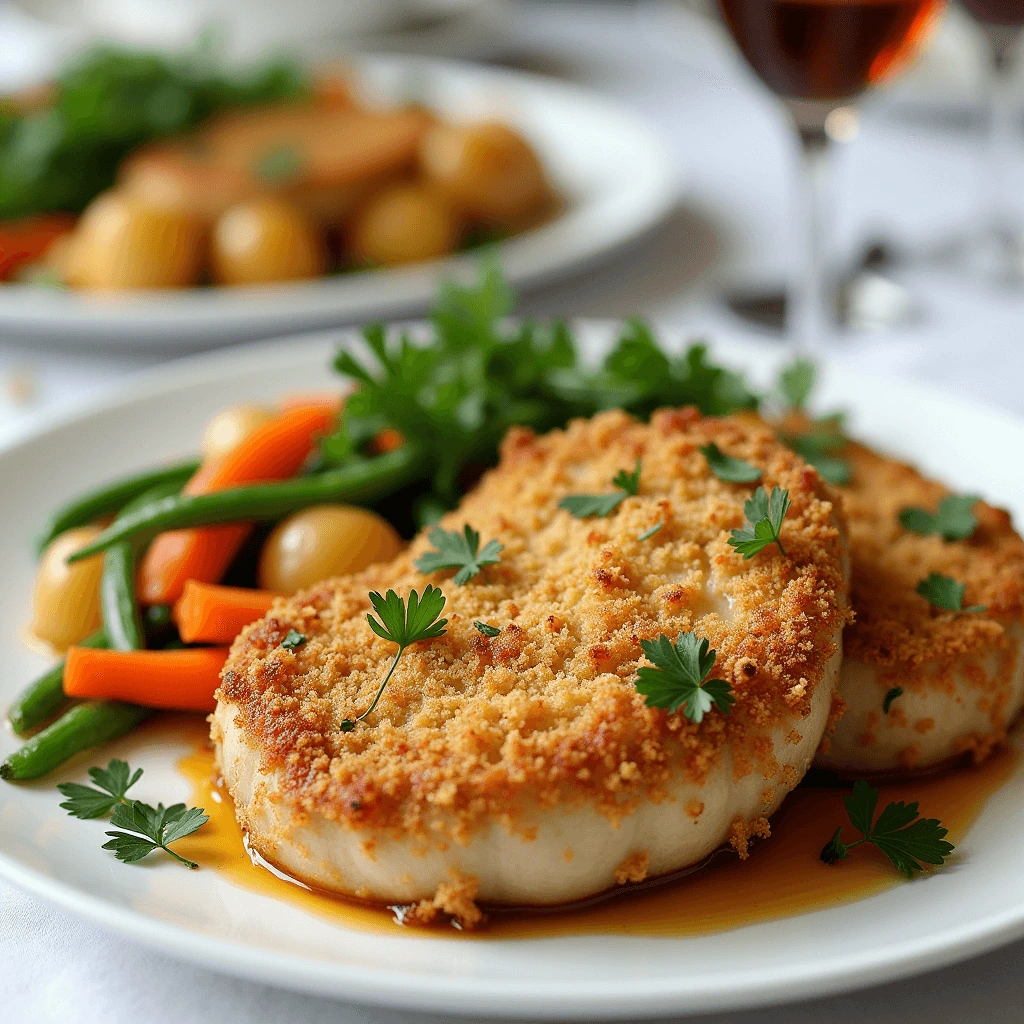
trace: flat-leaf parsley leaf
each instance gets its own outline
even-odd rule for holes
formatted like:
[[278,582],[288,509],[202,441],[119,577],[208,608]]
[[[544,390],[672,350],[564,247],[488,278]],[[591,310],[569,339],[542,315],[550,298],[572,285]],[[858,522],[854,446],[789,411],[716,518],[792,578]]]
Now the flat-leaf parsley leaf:
[[159,848],[187,867],[194,869],[199,865],[184,858],[169,848],[170,844],[194,832],[209,819],[202,808],[187,808],[185,804],[176,804],[166,808],[161,803],[155,808],[125,795],[144,773],[142,769],[132,770],[126,762],[114,759],[105,768],[93,767],[87,771],[97,788],[70,782],[56,787],[68,799],[59,805],[73,816],[85,819],[97,818],[113,811],[110,823],[117,828],[128,831],[108,831],[109,840],[101,848],[113,851],[118,860],[128,863],[139,861]]
[[887,805],[875,821],[874,817],[879,790],[860,779],[854,785],[852,793],[843,800],[852,826],[862,834],[862,838],[850,843],[842,842],[842,827],[838,828],[821,852],[820,859],[827,864],[846,858],[850,850],[863,843],[875,845],[908,880],[924,869],[923,865],[942,865],[955,847],[944,839],[948,832],[937,819],[919,818],[918,803],[891,802]]
[[127,790],[136,783],[143,773],[141,768],[132,773],[127,762],[115,759],[109,762],[107,768],[93,767],[88,770],[88,774],[99,789],[77,783],[64,783],[57,786],[58,791],[68,799],[59,805],[71,815],[84,819],[97,818],[110,813],[117,804],[125,802]]
[[816,383],[816,367],[813,361],[799,357],[780,371],[777,383],[777,387],[789,409],[798,411],[803,409]]
[[749,525],[741,529],[733,529],[728,543],[747,560],[772,544],[776,544],[783,556],[787,557],[780,537],[782,522],[790,506],[789,492],[774,486],[769,497],[763,487],[758,487],[753,496],[744,503],[744,512]]
[[500,628],[492,626],[486,623],[479,621],[475,621],[473,624],[477,631],[489,638],[494,638],[501,634]]
[[977,519],[972,510],[980,498],[975,495],[949,495],[941,501],[935,514],[917,507],[909,507],[902,510],[899,515],[899,521],[905,529],[923,535],[939,534],[946,541],[966,539],[972,535],[977,527]]
[[463,585],[482,571],[487,578],[485,566],[497,564],[504,545],[493,539],[480,550],[480,534],[465,523],[463,533],[445,530],[436,526],[430,531],[429,540],[436,550],[426,552],[415,561],[416,568],[425,575],[439,570],[458,569],[453,581],[456,585]]
[[428,584],[421,597],[415,590],[411,591],[407,602],[390,589],[383,598],[378,592],[370,592],[369,597],[380,621],[371,614],[367,615],[368,624],[377,635],[398,645],[398,650],[369,707],[353,720],[346,718],[340,724],[341,731],[350,732],[374,710],[406,648],[419,641],[444,635],[448,619],[439,617],[446,603],[443,591]]
[[111,824],[122,831],[109,831],[105,834],[111,838],[101,848],[113,851],[118,860],[129,864],[138,861],[160,848],[189,869],[197,869],[199,864],[182,857],[170,848],[170,844],[196,831],[209,820],[202,808],[188,808],[182,803],[166,807],[161,803],[155,808],[140,801],[131,801],[118,805],[111,819]]
[[762,474],[761,470],[742,460],[724,454],[715,443],[713,442],[700,448],[700,452],[704,455],[713,474],[719,479],[726,482],[743,483],[755,482],[761,478]]
[[681,632],[674,643],[663,633],[654,641],[640,641],[645,655],[656,667],[641,667],[637,672],[636,689],[645,696],[647,706],[667,709],[671,713],[675,713],[681,706],[686,717],[695,723],[701,723],[705,713],[716,707],[724,714],[728,714],[736,699],[732,696],[730,684],[724,680],[707,678],[714,668],[716,652],[710,649],[708,639],[698,639],[694,633]]
[[985,611],[986,607],[982,605],[963,606],[963,599],[966,587],[952,578],[934,572],[917,584],[916,592],[934,606],[940,609],[955,612],[975,613]]
[[586,518],[591,516],[606,517],[628,496],[635,496],[638,492],[642,462],[638,459],[632,473],[620,469],[613,479],[612,484],[617,488],[616,492],[600,495],[568,495],[559,502],[559,507],[564,509],[577,518]]

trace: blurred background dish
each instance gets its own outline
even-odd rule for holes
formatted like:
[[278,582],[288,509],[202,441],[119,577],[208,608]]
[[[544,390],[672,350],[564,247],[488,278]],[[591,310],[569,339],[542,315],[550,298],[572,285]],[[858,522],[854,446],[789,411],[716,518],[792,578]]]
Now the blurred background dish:
[[[627,109],[579,88],[517,72],[409,57],[353,58],[343,78],[321,78],[322,98],[293,107],[290,66],[269,67],[255,79],[203,77],[184,100],[212,107],[226,91],[265,105],[178,120],[201,127],[184,139],[134,148],[119,164],[116,189],[91,200],[107,184],[104,146],[133,141],[125,120],[148,113],[156,101],[181,99],[153,88],[138,102],[150,71],[131,68],[115,130],[70,151],[73,172],[53,156],[37,183],[25,190],[17,173],[9,173],[5,213],[12,216],[86,208],[75,230],[53,241],[68,224],[48,214],[41,239],[10,243],[16,253],[38,244],[40,259],[21,269],[23,280],[0,288],[0,327],[25,335],[107,344],[200,346],[409,310],[428,302],[440,278],[464,275],[479,260],[482,246],[499,257],[510,280],[521,285],[568,271],[637,237],[663,217],[676,196],[676,171],[656,133]],[[22,115],[14,131],[43,135],[51,116],[45,105]],[[203,279],[234,287],[188,287]],[[144,123],[136,135],[141,143],[154,137]],[[92,169],[96,182],[83,181],[82,167]],[[99,76],[103,61],[86,69]]]

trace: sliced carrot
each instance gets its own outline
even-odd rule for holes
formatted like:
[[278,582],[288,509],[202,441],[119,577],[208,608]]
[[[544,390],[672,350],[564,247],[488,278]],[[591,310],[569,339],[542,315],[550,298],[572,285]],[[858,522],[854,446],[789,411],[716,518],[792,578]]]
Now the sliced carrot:
[[67,653],[64,670],[63,688],[66,696],[118,700],[155,708],[209,712],[215,709],[214,692],[219,684],[220,674],[228,654],[228,647],[157,651],[120,651],[73,647]]
[[71,231],[76,220],[71,214],[40,214],[14,221],[0,223],[0,280],[7,280],[22,266],[40,259],[57,239]]
[[261,618],[268,612],[277,595],[266,591],[208,584],[191,580],[186,582],[182,596],[175,605],[174,616],[182,640],[188,643],[230,644],[244,627]]
[[[182,490],[189,494],[204,494],[248,484],[289,478],[298,472],[310,454],[317,437],[329,430],[335,420],[335,411],[318,404],[296,407],[254,431],[222,459],[203,465]],[[191,579],[208,583],[219,581],[249,534],[252,527],[246,523],[166,532],[159,536],[148,549],[140,567],[138,585],[140,599],[147,604],[174,603],[182,594],[185,582]]]

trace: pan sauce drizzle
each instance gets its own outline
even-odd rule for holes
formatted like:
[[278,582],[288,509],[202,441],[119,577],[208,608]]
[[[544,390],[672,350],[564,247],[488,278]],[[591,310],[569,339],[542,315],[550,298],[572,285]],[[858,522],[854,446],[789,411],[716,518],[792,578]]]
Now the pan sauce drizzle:
[[[753,848],[747,862],[741,862],[730,852],[719,853],[708,866],[680,877],[645,884],[590,903],[546,911],[506,910],[491,912],[488,924],[472,934],[448,928],[404,930],[404,934],[492,939],[543,938],[589,934],[612,934],[654,937],[690,937],[801,914],[866,898],[903,882],[878,852],[862,847],[846,861],[831,867],[821,863],[817,855],[836,827],[849,823],[841,802],[848,790],[804,781],[772,819],[772,839]],[[212,747],[197,729],[195,751],[180,760],[179,769],[192,784],[191,804],[204,807],[211,819],[203,829],[175,846],[179,853],[215,870],[243,889],[286,902],[346,928],[402,935],[393,913],[386,908],[355,902],[304,886],[248,853],[227,791],[214,775]],[[960,842],[991,796],[1006,781],[1018,762],[1013,750],[1004,750],[979,767],[962,767],[928,777],[880,786],[879,809],[891,800],[919,801],[922,815],[939,818],[948,828],[951,842]]]

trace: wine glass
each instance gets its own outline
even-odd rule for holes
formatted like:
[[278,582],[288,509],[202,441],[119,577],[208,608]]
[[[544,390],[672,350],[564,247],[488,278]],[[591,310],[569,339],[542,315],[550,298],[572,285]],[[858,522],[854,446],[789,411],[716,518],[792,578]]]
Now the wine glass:
[[749,64],[769,88],[783,100],[799,138],[802,157],[803,249],[787,299],[787,328],[795,348],[811,352],[824,348],[832,328],[824,274],[824,240],[831,143],[853,139],[859,123],[856,107],[851,103],[861,92],[905,68],[919,53],[921,45],[943,9],[945,0],[717,0],[722,18]]
[[1008,162],[1011,158],[1015,108],[1012,84],[1015,51],[1024,30],[1024,2],[1020,0],[962,0],[962,4],[983,30],[991,58],[991,73],[989,77],[986,170],[983,182],[986,211],[981,250],[983,258],[988,255],[993,278],[1018,285],[1024,282],[1024,231],[1011,212],[1009,199]]

